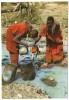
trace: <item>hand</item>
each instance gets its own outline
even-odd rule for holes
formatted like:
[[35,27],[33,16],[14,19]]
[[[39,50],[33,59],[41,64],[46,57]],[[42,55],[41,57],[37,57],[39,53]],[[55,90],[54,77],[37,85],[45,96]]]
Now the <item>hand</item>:
[[28,45],[26,44],[23,45],[28,49]]
[[58,43],[63,43],[63,41],[59,38],[57,38],[56,41]]
[[27,49],[28,47],[28,45],[26,43],[22,42],[21,45],[24,45]]

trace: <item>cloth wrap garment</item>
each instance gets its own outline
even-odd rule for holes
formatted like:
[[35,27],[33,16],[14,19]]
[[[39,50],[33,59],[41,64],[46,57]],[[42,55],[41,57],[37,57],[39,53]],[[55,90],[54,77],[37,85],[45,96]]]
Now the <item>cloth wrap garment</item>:
[[[42,36],[46,37],[46,62],[49,63],[52,61],[55,62],[62,60],[63,56],[63,46],[62,35],[62,31],[60,27],[58,33],[55,31],[55,27],[53,30],[52,34],[49,34],[47,24],[44,24],[41,30],[40,34],[41,38]],[[54,27],[54,26],[53,25],[53,27]],[[62,43],[59,43],[60,42]]]
[[17,65],[18,61],[18,53],[19,55],[17,48],[19,45],[19,44],[13,41],[13,39],[16,35],[21,34],[26,34],[28,28],[26,24],[23,23],[17,24],[18,23],[14,24],[7,29],[6,38],[6,47],[10,54],[11,63],[16,63]]

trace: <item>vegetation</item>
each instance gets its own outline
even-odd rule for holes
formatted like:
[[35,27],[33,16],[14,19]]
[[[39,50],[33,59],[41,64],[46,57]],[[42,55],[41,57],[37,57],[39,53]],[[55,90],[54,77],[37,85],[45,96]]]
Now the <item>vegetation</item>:
[[[35,24],[36,23],[40,24],[40,21],[42,24],[42,19],[39,15],[38,6],[39,8],[41,7],[36,5],[38,4],[34,3],[28,3],[30,2],[26,3],[28,2],[24,3],[16,3],[16,5],[15,7],[15,3],[4,3],[0,4],[2,5],[2,11],[6,10],[6,13],[2,13],[2,25],[5,26],[7,24],[11,24],[15,22],[15,21],[19,22],[23,22],[22,21],[26,20],[31,23],[33,24],[34,23]],[[10,11],[13,9],[13,10],[11,13]],[[13,12],[17,10],[18,10],[17,12]]]
[[24,22],[26,21],[30,23],[31,25],[32,23],[33,28],[37,29],[40,33],[41,28],[43,24],[44,23],[45,23],[48,16],[52,16],[56,19],[55,20],[59,22],[63,30],[62,29],[63,35],[63,40],[64,38],[66,42],[68,35],[68,2],[2,2],[1,5],[1,17],[2,33],[3,38],[4,36],[3,40],[4,40],[6,31],[6,29],[16,21],[19,23],[20,22]]

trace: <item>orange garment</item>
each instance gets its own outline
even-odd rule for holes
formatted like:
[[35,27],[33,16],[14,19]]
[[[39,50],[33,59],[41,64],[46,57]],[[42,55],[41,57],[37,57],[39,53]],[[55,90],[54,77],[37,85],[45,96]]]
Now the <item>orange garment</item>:
[[[55,62],[61,60],[63,57],[63,47],[62,36],[62,31],[60,27],[59,32],[59,33],[54,32],[53,34],[48,34],[47,31],[47,26],[48,25],[44,24],[40,33],[41,38],[42,36],[46,37],[46,62],[49,63],[52,61]],[[58,43],[61,42],[62,42],[62,43]]]
[[16,64],[17,66],[18,62],[18,58],[19,54],[17,53],[10,53],[10,57],[11,63]]
[[9,52],[13,53],[15,54],[10,54],[11,63],[18,63],[18,52],[17,47],[20,45],[13,41],[13,39],[14,37],[19,34],[26,34],[27,30],[27,25],[22,23],[18,24],[16,24],[18,23],[14,24],[8,28],[6,35],[6,47]]
[[13,39],[16,35],[21,34],[25,34],[27,30],[27,25],[25,24],[19,23],[21,24],[14,24],[8,28],[6,35],[6,46],[8,51],[15,53],[17,53],[17,48],[18,44],[13,41]]

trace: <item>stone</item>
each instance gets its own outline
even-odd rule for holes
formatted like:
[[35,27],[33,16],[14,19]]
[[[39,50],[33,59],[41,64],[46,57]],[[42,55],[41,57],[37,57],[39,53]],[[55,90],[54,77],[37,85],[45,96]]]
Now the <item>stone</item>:
[[41,89],[37,89],[37,91],[36,91],[38,94],[42,94],[42,90]]
[[54,78],[50,76],[50,77],[45,78],[41,79],[44,83],[48,85],[53,87],[56,86],[57,83]]
[[22,94],[17,94],[17,98],[20,99],[22,99]]

